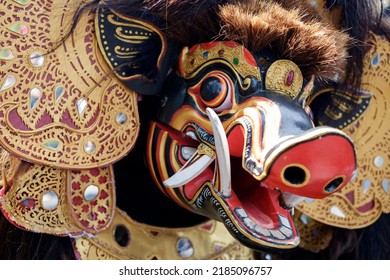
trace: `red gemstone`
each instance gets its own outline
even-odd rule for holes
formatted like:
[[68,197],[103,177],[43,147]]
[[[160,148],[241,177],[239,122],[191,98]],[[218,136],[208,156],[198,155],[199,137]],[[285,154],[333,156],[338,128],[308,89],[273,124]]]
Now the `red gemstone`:
[[223,49],[222,49],[218,51],[218,55],[221,56],[223,56],[225,52],[224,51]]
[[295,74],[293,70],[291,70],[288,74],[286,78],[285,83],[287,86],[291,86],[294,81],[294,76]]

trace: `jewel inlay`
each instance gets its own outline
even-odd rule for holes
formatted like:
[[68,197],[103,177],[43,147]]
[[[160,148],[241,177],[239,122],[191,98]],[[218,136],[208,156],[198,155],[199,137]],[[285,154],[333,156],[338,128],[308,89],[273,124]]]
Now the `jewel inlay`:
[[33,88],[30,92],[30,110],[34,108],[37,104],[42,95],[42,94],[41,90],[37,88]]
[[77,107],[79,115],[83,115],[82,114],[87,106],[89,104],[85,101],[87,100],[82,99],[79,99],[77,102]]
[[7,61],[11,60],[15,57],[14,56],[12,49],[8,47],[1,49],[0,52],[0,60],[4,60]]
[[0,91],[3,91],[10,88],[14,86],[16,82],[16,78],[12,75],[8,75],[4,83],[0,89]]
[[13,32],[19,35],[26,35],[29,31],[29,30],[28,26],[22,23],[18,23],[8,26],[8,29]]
[[58,141],[56,140],[51,140],[43,144],[45,147],[53,150],[58,150],[58,149],[60,145]]

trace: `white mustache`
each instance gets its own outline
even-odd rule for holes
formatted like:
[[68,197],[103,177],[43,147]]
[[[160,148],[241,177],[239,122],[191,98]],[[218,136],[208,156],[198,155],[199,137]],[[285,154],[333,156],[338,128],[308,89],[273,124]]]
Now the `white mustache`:
[[185,163],[181,169],[172,176],[163,182],[166,187],[173,188],[179,187],[189,182],[195,178],[200,174],[216,159],[219,173],[220,183],[220,190],[217,190],[224,196],[229,197],[231,194],[231,171],[230,156],[226,134],[219,118],[215,112],[212,109],[208,108],[206,110],[212,126],[214,136],[216,155],[212,156],[205,154],[203,154],[194,160],[199,153],[199,149],[193,154],[189,160]]

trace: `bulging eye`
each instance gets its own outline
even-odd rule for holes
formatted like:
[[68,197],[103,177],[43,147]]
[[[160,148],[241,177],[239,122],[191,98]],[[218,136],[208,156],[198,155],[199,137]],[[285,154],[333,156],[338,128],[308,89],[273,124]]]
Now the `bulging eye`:
[[203,102],[206,106],[211,108],[218,112],[228,109],[230,109],[231,105],[231,87],[228,81],[223,77],[219,75],[209,76],[203,80],[200,89],[200,96]]

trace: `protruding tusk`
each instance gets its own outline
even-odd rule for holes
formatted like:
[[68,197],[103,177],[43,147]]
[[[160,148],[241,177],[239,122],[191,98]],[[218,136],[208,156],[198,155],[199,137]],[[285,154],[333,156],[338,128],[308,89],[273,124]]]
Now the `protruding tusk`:
[[212,156],[205,154],[203,154],[195,158],[199,153],[197,150],[192,157],[186,163],[181,169],[172,176],[163,182],[166,187],[171,188],[176,188],[184,185],[192,180],[202,173],[214,160],[216,156]]
[[217,114],[212,109],[208,108],[206,110],[212,126],[214,137],[218,167],[220,175],[221,187],[220,192],[225,196],[231,196],[231,172],[230,155],[229,150],[228,143],[225,131],[219,118]]
[[283,192],[282,195],[284,203],[284,205],[288,207],[288,208],[292,208],[296,206],[298,204],[308,198],[301,196],[293,194],[287,192]]

